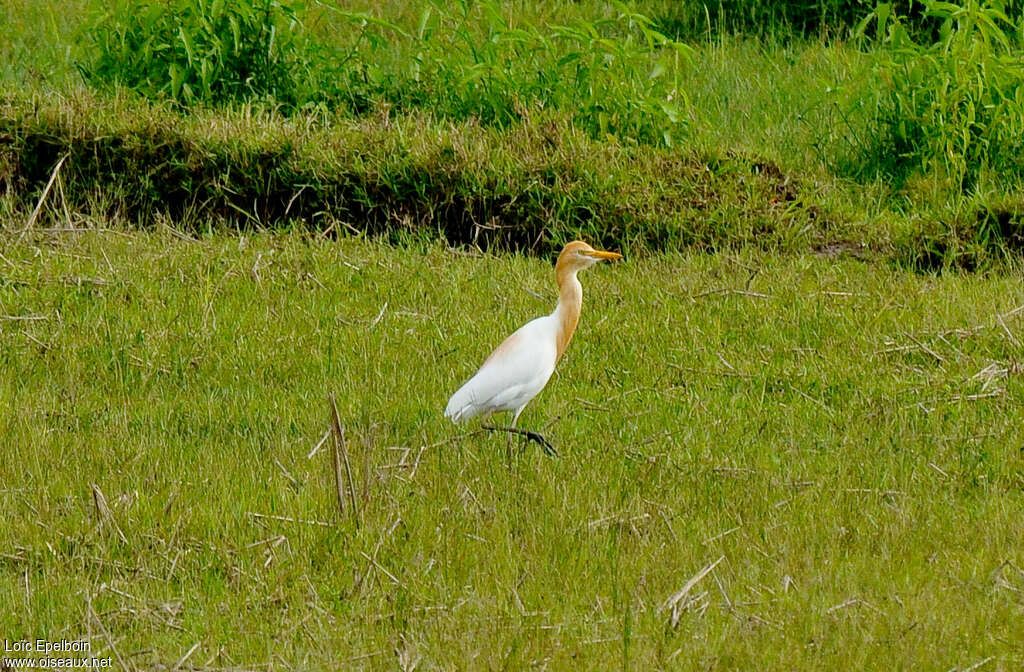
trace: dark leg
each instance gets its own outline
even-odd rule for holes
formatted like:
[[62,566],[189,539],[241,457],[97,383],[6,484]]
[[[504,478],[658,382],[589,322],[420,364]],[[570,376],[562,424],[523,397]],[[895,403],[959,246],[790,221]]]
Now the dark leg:
[[491,431],[501,431],[509,433],[511,438],[511,434],[515,434],[526,437],[527,439],[540,445],[545,454],[556,458],[559,455],[553,446],[539,433],[527,430],[520,429],[513,427],[499,427],[483,423],[482,428]]

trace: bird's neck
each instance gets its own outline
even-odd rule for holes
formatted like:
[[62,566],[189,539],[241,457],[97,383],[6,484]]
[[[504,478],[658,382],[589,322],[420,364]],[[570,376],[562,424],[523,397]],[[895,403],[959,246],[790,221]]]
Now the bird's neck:
[[560,359],[569,344],[577,325],[581,311],[583,294],[581,285],[576,275],[576,270],[571,271],[561,271],[557,273],[559,289],[559,298],[554,314],[558,323],[558,330],[556,339],[557,353],[557,358]]

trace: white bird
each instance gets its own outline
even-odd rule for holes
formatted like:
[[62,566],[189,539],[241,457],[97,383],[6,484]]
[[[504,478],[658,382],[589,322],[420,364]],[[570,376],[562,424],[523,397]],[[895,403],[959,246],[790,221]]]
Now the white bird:
[[525,406],[545,387],[574,333],[580,316],[582,304],[582,288],[576,273],[603,260],[622,259],[621,254],[597,250],[581,240],[568,243],[558,257],[555,270],[559,291],[558,303],[551,314],[530,321],[512,334],[494,350],[472,377],[452,395],[445,409],[445,416],[457,423],[482,414],[485,419],[493,412],[513,411],[511,428],[484,427],[509,432],[521,434],[539,443],[550,453],[554,449],[539,434],[516,429],[516,423]]

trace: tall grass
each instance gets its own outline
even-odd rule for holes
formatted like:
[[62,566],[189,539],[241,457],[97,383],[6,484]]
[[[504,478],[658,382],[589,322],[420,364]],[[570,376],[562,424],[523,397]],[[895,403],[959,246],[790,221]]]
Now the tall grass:
[[357,115],[385,105],[395,109],[425,108],[440,116],[506,127],[531,109],[557,109],[574,116],[579,126],[593,137],[612,135],[637,143],[672,146],[688,120],[685,94],[677,82],[692,50],[655,30],[652,20],[623,3],[614,2],[615,18],[564,24],[517,24],[497,0],[425,3],[414,27],[402,26],[361,13],[335,12],[349,27],[350,42],[329,49],[306,30],[300,4],[266,0],[183,0],[169,12],[164,2],[135,3],[117,2],[97,15],[86,35],[88,48],[80,69],[91,84],[124,86],[149,98],[174,100],[187,105],[237,103],[261,99],[290,108],[311,104],[342,108]]
[[97,0],[70,0],[60,3],[42,3],[31,0],[6,0],[0,4],[0,30],[3,34],[0,44],[0,90],[37,89],[47,90],[62,89],[75,84],[79,77],[74,65],[76,56],[74,36],[95,4]]
[[875,117],[877,127],[866,164],[899,180],[916,171],[930,173],[940,180],[949,180],[955,190],[970,190],[987,174],[1008,171],[1017,176],[1024,174],[1024,59],[1020,56],[1024,45],[1017,27],[1005,14],[1001,3],[967,0],[961,4],[931,0],[925,1],[926,14],[940,25],[936,41],[914,39],[903,17],[885,2],[860,24],[861,35],[873,21],[878,38],[875,52],[876,104]]
[[624,4],[615,1],[616,17],[592,22],[578,20],[570,24],[531,25],[515,26],[496,2],[458,3],[455,13],[443,8],[440,3],[425,8],[417,36],[424,49],[416,55],[418,85],[411,90],[424,98],[419,103],[445,115],[463,119],[471,116],[503,126],[519,119],[528,108],[556,108],[572,114],[578,125],[593,137],[612,135],[642,143],[671,146],[684,128],[688,113],[686,93],[678,85],[681,68],[686,67],[693,50],[655,30],[651,19]]
[[127,1],[115,0],[96,12],[84,34],[88,47],[79,67],[87,83],[97,86],[123,86],[150,98],[171,99],[187,106],[202,103],[220,104],[255,99],[291,106],[305,103],[313,95],[308,80],[316,70],[311,63],[319,46],[311,41],[300,25],[302,3],[273,0],[177,0],[171,4],[162,0]]
[[300,221],[317,228],[343,227],[399,240],[406,234],[440,236],[454,242],[543,252],[576,235],[617,247],[660,249],[688,246],[715,249],[745,245],[789,249],[825,244],[851,234],[845,217],[835,217],[812,190],[771,161],[725,152],[680,152],[591,139],[563,115],[535,113],[509,131],[447,122],[418,114],[362,120],[333,119],[331,125],[311,125],[305,117],[286,118],[263,111],[195,111],[188,117],[126,97],[116,101],[85,96],[54,103],[28,98],[0,107],[0,132],[10,139],[0,157],[0,192],[6,192],[12,209],[31,210],[60,162],[61,191],[45,203],[60,218],[64,205],[85,217],[121,215],[144,226],[164,215],[187,226],[205,226],[211,217],[248,227],[285,227]]

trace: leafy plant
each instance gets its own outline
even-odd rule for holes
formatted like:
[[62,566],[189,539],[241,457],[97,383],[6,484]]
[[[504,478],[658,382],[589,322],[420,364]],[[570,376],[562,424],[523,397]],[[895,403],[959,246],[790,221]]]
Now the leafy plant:
[[[655,29],[650,18],[616,2],[617,20],[600,25],[555,26],[555,36],[567,44],[568,52],[557,62],[572,83],[571,99],[578,101],[583,124],[597,137],[609,133],[626,134],[640,142],[673,146],[676,134],[685,128],[688,100],[677,79],[680,68],[693,56],[692,48],[669,38]],[[622,29],[624,33],[616,38],[602,35],[601,27]]]
[[461,119],[471,117],[502,127],[518,120],[529,107],[561,109],[573,113],[576,123],[592,136],[614,135],[640,143],[671,146],[686,126],[687,101],[675,78],[691,56],[693,49],[658,32],[649,18],[616,1],[616,18],[590,22],[580,20],[570,25],[515,26],[494,0],[472,4],[463,0],[454,13],[438,2],[424,10],[416,36],[420,46],[415,59],[416,100],[445,115]]
[[90,48],[88,58],[78,66],[87,82],[98,86],[123,85],[151,98],[166,98],[188,105],[260,98],[287,105],[298,105],[311,98],[304,75],[311,69],[311,48],[315,46],[302,30],[301,17],[303,3],[285,0],[113,0],[107,11],[98,16],[86,33]]
[[363,115],[384,104],[400,109],[425,108],[442,118],[473,119],[502,128],[518,122],[529,109],[558,109],[573,114],[577,124],[593,137],[612,135],[641,144],[672,145],[686,127],[688,104],[676,78],[693,50],[655,30],[652,20],[617,1],[615,18],[589,22],[580,19],[570,25],[528,24],[519,27],[496,0],[427,3],[415,29],[407,29],[373,16],[317,5],[341,20],[342,36],[331,50],[309,36],[303,28],[303,3],[286,0],[118,0],[87,30],[91,54],[79,67],[88,82],[98,86],[123,85],[151,98],[168,98],[186,105],[260,99],[291,108],[320,103]]
[[1024,65],[1020,33],[1004,12],[1000,2],[967,0],[962,4],[929,0],[924,3],[927,14],[939,21],[938,40],[929,43],[913,37],[899,14],[887,3],[882,3],[858,26],[861,36],[874,21],[878,44],[874,69],[877,90],[875,121],[879,132],[867,161],[899,180],[917,170],[931,174],[962,192],[977,184],[979,177],[987,170],[1007,170],[1021,174],[1024,151]]

